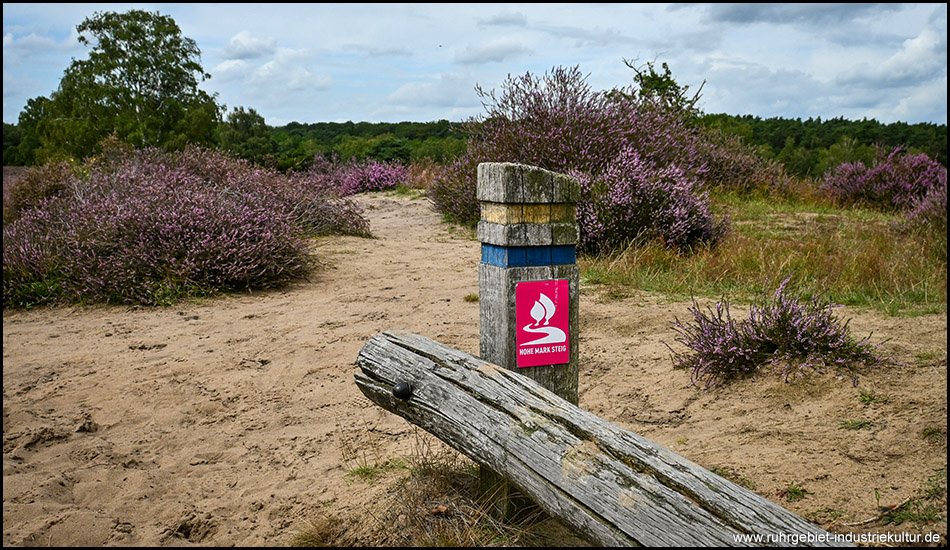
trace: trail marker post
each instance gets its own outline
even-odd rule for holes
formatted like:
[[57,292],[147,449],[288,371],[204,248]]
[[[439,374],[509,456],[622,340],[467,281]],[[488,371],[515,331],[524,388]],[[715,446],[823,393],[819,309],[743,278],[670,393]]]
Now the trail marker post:
[[[481,359],[531,378],[570,403],[578,405],[578,328],[579,276],[575,250],[578,239],[576,207],[580,191],[577,179],[535,167],[510,163],[482,163],[477,168],[477,192],[481,213],[477,235],[481,243],[481,261],[479,265],[480,341]],[[494,495],[496,514],[508,518],[515,516],[525,501],[510,494],[507,482],[484,468],[480,476],[483,491]]]

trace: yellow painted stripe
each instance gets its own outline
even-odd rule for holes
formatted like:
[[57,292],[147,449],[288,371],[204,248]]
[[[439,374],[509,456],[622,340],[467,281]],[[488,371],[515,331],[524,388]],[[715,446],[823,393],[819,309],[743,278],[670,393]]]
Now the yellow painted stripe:
[[488,222],[508,225],[523,223],[541,224],[550,223],[574,223],[576,219],[576,206],[572,204],[519,204],[480,202],[481,220]]
[[574,223],[576,220],[576,205],[572,203],[558,203],[556,204],[551,204],[551,212],[550,221],[553,223]]
[[551,204],[524,204],[522,207],[522,215],[520,221],[517,223],[527,223],[542,224],[550,222],[551,210]]
[[[513,205],[504,203],[480,202],[481,215],[481,219],[488,222],[502,224],[509,224],[509,211]],[[520,203],[518,206],[520,212]]]

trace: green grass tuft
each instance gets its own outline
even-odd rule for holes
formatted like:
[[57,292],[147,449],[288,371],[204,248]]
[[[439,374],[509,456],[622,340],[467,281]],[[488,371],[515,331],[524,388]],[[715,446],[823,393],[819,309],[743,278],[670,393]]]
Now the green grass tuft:
[[855,431],[865,429],[870,429],[874,426],[874,422],[866,420],[852,420],[842,420],[839,424],[839,429],[842,429]]
[[799,483],[792,481],[794,482],[789,483],[785,489],[780,492],[779,496],[783,497],[788,502],[793,502],[804,499],[808,495],[814,494],[814,493],[797,484]]

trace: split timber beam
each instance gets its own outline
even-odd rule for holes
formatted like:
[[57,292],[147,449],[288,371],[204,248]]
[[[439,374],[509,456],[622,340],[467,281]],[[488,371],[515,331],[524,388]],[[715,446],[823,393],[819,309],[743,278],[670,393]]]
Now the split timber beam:
[[[372,402],[414,423],[479,463],[502,475],[547,512],[594,544],[605,546],[827,546],[838,545],[829,533],[776,504],[705,469],[642,436],[608,422],[565,401],[528,378],[418,335],[389,331],[372,338],[359,353],[355,378],[360,389]],[[772,536],[772,540],[743,539],[748,535]]]

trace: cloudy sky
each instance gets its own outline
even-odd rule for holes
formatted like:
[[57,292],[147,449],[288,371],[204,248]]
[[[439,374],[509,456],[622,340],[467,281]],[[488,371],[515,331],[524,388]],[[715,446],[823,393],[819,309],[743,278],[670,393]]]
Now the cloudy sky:
[[463,120],[485,112],[474,88],[499,89],[508,75],[543,74],[553,68],[579,66],[596,90],[631,84],[634,73],[623,61],[668,63],[677,82],[695,91],[705,80],[700,107],[707,113],[749,114],[761,117],[876,119],[887,124],[896,121],[947,124],[947,4],[242,4],[3,4],[3,122],[14,123],[29,98],[51,95],[71,60],[87,58],[88,48],[78,44],[75,27],[96,12],[143,9],[171,16],[202,51],[201,64],[213,77],[201,85],[228,107],[255,108],[271,126],[290,122]]

